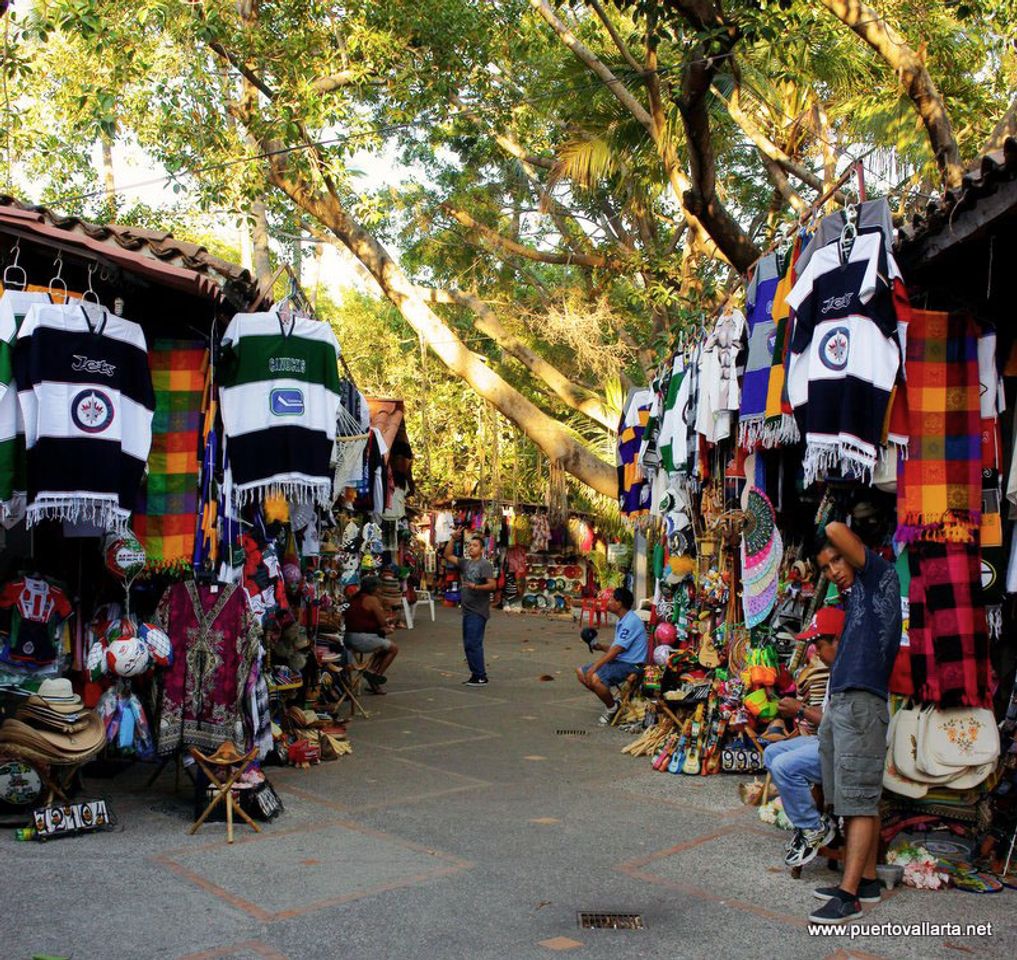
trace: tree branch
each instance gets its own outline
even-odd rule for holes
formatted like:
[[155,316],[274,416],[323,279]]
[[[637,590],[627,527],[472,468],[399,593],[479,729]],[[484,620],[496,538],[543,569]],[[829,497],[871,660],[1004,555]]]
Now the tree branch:
[[566,254],[541,251],[508,238],[489,227],[476,221],[470,214],[444,203],[441,208],[466,228],[477,233],[491,244],[510,254],[538,262],[561,265],[575,265],[598,269],[619,269],[622,265],[618,260],[595,254],[572,253]]
[[642,75],[643,68],[632,54],[618,32],[616,27],[603,7],[597,0],[587,0],[587,4],[592,8],[607,30],[622,56],[637,75]]
[[711,0],[664,0],[665,4],[704,36],[694,48],[695,55],[685,68],[682,80],[682,96],[679,106],[683,120],[694,188],[686,191],[685,208],[700,220],[707,232],[730,263],[743,273],[759,258],[760,251],[726,208],[717,193],[716,168],[707,97],[720,64],[731,54],[740,37],[738,26],[727,19]]
[[821,0],[824,7],[848,27],[867,44],[894,70],[913,103],[926,129],[935,159],[947,189],[959,189],[964,174],[958,145],[941,95],[926,68],[924,57],[915,52],[897,32],[871,7],[859,0]]
[[541,380],[569,407],[582,413],[606,429],[613,430],[617,425],[593,392],[584,387],[574,383],[517,337],[504,327],[496,313],[489,304],[474,295],[455,289],[443,290],[419,287],[419,291],[428,302],[454,304],[467,307],[475,314],[477,329],[491,337],[501,348],[521,362],[529,371]]
[[1006,138],[1017,136],[1017,97],[1015,97],[1007,110],[996,125],[992,133],[980,151],[980,156],[1003,148]]

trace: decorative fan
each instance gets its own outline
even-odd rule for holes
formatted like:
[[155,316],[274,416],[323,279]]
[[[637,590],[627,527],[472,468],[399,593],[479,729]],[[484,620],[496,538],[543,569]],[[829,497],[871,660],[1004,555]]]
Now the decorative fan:
[[776,527],[776,518],[773,506],[766,494],[754,487],[749,490],[746,513],[746,523],[743,531],[744,545],[746,556],[751,557],[763,551],[771,541]]

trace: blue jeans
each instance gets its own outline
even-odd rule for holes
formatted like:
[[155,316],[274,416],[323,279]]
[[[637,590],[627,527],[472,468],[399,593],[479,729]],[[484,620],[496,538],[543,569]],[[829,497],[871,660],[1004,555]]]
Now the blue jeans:
[[479,614],[470,612],[463,612],[462,617],[463,644],[472,679],[486,679],[483,644],[487,619]]
[[801,829],[817,829],[820,825],[820,817],[811,792],[811,785],[822,782],[822,770],[819,754],[819,736],[799,736],[791,739],[770,744],[764,750],[763,761],[779,791],[785,813],[794,827]]

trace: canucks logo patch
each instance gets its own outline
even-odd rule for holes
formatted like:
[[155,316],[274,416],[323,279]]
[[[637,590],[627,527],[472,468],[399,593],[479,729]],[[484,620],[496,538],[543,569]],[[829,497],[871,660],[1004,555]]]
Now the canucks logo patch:
[[305,408],[303,392],[298,388],[286,387],[288,388],[275,388],[270,393],[270,412],[276,416],[300,416],[304,414]]
[[71,417],[76,427],[84,432],[91,434],[97,434],[106,430],[112,423],[114,419],[114,406],[108,395],[102,391],[94,388],[89,388],[78,393],[71,402]]
[[819,344],[819,356],[822,363],[828,368],[835,371],[842,371],[847,367],[850,345],[850,330],[843,326],[838,326],[826,333]]

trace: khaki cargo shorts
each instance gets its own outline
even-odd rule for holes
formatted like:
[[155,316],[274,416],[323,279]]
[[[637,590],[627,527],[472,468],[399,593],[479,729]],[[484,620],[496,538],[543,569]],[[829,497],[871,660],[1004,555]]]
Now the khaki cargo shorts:
[[818,732],[825,802],[837,816],[873,816],[879,813],[885,757],[887,748],[888,706],[886,698],[863,690],[849,690],[830,695]]

